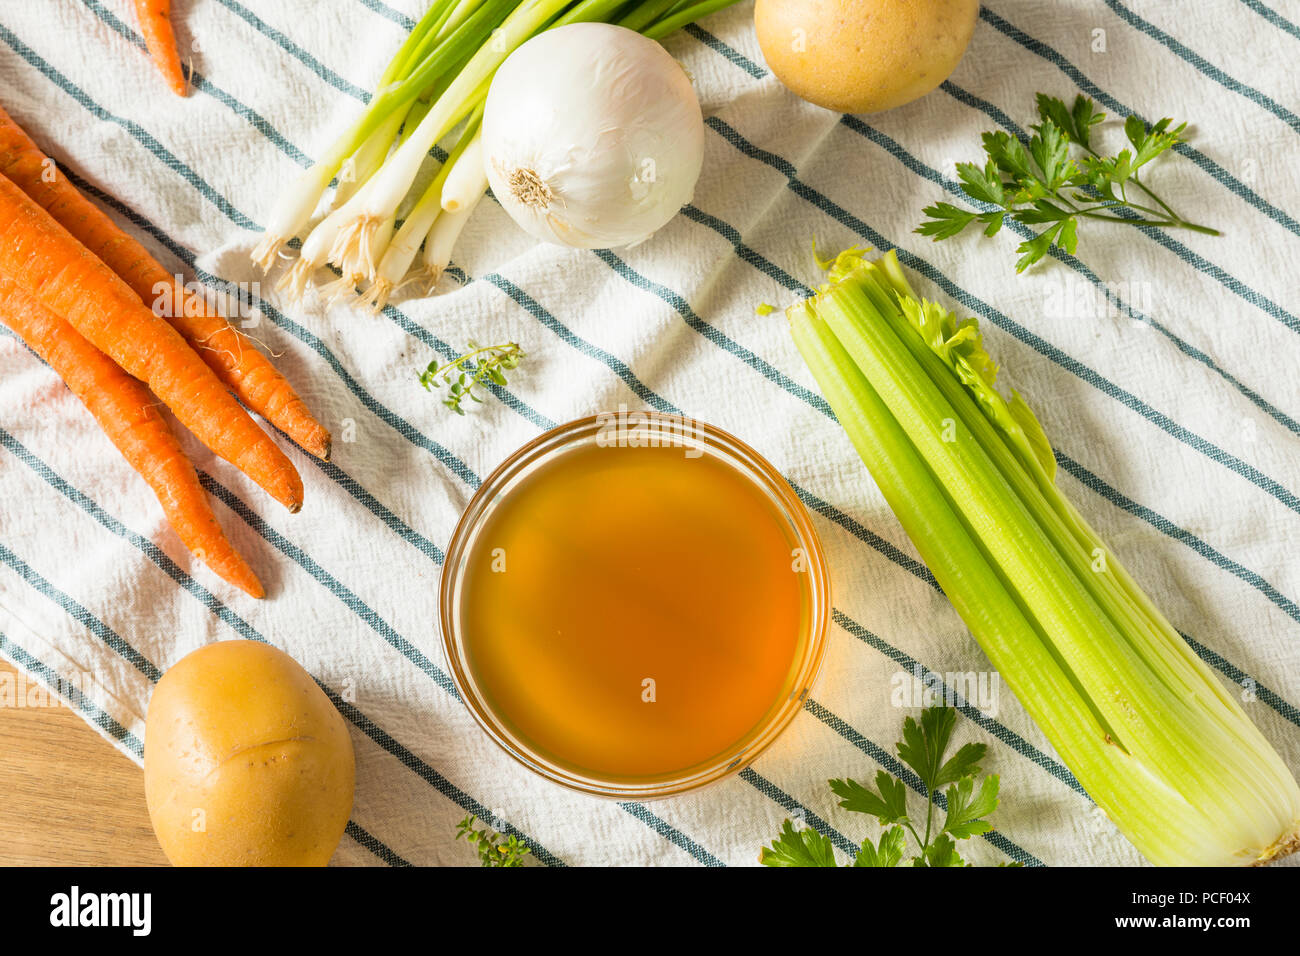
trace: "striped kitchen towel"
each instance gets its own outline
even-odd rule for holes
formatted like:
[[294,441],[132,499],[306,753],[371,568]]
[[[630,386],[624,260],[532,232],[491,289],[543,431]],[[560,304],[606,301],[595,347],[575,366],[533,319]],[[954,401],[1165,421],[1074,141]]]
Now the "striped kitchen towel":
[[[799,816],[849,854],[871,828],[835,805],[826,778],[901,771],[893,750],[902,717],[896,692],[927,671],[957,683],[989,666],[911,547],[803,368],[780,315],[757,316],[756,304],[792,302],[819,280],[810,247],[894,246],[922,292],[980,319],[1007,379],[1028,396],[1056,445],[1062,485],[1294,767],[1300,767],[1300,405],[1300,292],[1293,275],[1300,244],[1300,6],[1293,0],[1209,0],[1192,5],[1140,0],[996,0],[982,10],[971,48],[950,81],[920,101],[877,117],[839,116],[797,101],[765,68],[745,3],[669,39],[668,48],[691,72],[708,120],[705,169],[692,203],[651,241],[630,250],[585,252],[532,244],[494,203],[479,207],[439,296],[401,299],[380,315],[288,305],[248,265],[268,204],[355,115],[422,6],[420,0],[198,0],[173,5],[195,92],[183,101],[167,92],[148,61],[127,0],[58,0],[0,10],[0,103],[50,151],[72,179],[169,266],[222,294],[336,436],[333,464],[293,453],[308,487],[304,512],[288,516],[233,469],[190,443],[225,527],[264,578],[271,596],[259,603],[225,586],[182,549],[151,496],[52,372],[8,334],[0,342],[0,653],[54,687],[117,747],[139,762],[146,708],[159,674],[196,646],[227,638],[264,639],[288,651],[324,684],[350,724],[359,764],[355,811],[336,863],[472,863],[470,848],[453,840],[456,821],[471,811],[522,837],[542,864],[752,864],[787,816]],[[439,647],[434,604],[444,545],[475,488],[508,453],[549,426],[622,404],[681,412],[731,431],[772,460],[814,512],[834,572],[834,628],[823,672],[804,713],[751,769],[700,793],[645,805],[583,798],[529,776],[483,736],[458,700]],[[1013,271],[1017,230],[933,244],[912,233],[926,204],[958,197],[953,162],[977,158],[982,130],[1027,134],[1037,90],[1070,99],[1082,90],[1112,116],[1191,119],[1191,140],[1150,170],[1170,204],[1224,230],[1224,238],[1153,230],[1084,229],[1078,258],[1059,254],[1019,278]],[[997,830],[971,842],[979,864],[1139,864],[1140,858],[1092,804],[1009,692],[966,704],[959,735],[989,744],[987,768],[1003,776]],[[418,368],[457,353],[470,338],[519,341],[531,356],[500,395],[464,418],[451,416],[415,382]]]

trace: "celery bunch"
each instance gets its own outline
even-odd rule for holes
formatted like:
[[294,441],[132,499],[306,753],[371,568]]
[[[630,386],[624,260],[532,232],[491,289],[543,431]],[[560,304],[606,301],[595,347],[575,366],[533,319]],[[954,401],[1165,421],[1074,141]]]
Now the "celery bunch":
[[991,660],[1088,793],[1148,860],[1161,865],[1241,865],[1267,861],[1300,846],[1300,789],[1290,771],[1233,698],[1152,603],[1055,485],[1055,458],[1039,422],[1016,392],[1007,400],[995,388],[996,367],[983,347],[977,324],[915,296],[892,252],[872,262],[852,249],[836,258],[827,283],[815,297],[787,309],[794,341],[877,484],[946,594]]

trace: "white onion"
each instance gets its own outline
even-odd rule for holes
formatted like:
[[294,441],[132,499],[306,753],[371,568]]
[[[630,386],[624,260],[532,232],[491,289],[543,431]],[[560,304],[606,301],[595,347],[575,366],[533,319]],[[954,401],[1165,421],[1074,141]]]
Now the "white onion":
[[671,219],[691,198],[703,161],[704,131],[702,112],[686,73],[659,44],[623,27],[599,23],[578,23],[546,31],[517,48],[496,72],[487,97],[482,132],[485,170],[495,196],[521,228],[538,239],[578,248],[614,248],[642,242]]

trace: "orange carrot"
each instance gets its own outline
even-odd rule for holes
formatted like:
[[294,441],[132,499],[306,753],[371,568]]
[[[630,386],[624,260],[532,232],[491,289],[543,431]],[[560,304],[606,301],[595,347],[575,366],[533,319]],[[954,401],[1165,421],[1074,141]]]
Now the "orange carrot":
[[[103,212],[83,195],[17,124],[0,107],[0,172],[50,213],[53,218],[124,280],[146,305],[157,301],[161,289],[180,284],[143,246],[124,232]],[[173,290],[172,307],[163,314],[214,372],[247,405],[309,453],[328,460],[331,446],[330,433],[316,421],[290,384],[251,342],[211,308],[205,298],[181,287]]]
[[179,96],[187,96],[187,84],[182,68],[170,16],[171,0],[135,0],[135,8],[146,46],[156,66],[172,90]]
[[278,446],[258,427],[210,369],[167,322],[145,307],[138,296],[115,274],[6,177],[0,176],[0,270],[45,307],[66,320],[81,334],[133,376],[143,381],[204,444],[240,469],[293,512],[301,507],[303,488],[300,476]]
[[0,275],[0,318],[58,373],[95,418],[130,465],[144,478],[159,499],[166,517],[186,547],[225,580],[259,599],[266,593],[255,574],[230,543],[218,523],[196,473],[147,388],[92,345],[67,322],[38,303],[8,278]]

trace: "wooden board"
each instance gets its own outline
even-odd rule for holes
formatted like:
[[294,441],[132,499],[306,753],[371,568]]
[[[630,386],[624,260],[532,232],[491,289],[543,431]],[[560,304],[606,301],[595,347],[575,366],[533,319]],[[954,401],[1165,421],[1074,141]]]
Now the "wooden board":
[[[95,732],[67,706],[25,707],[0,706],[0,845],[0,865],[167,865],[154,836],[145,805],[142,771]],[[21,680],[9,662],[0,659],[0,681]]]

